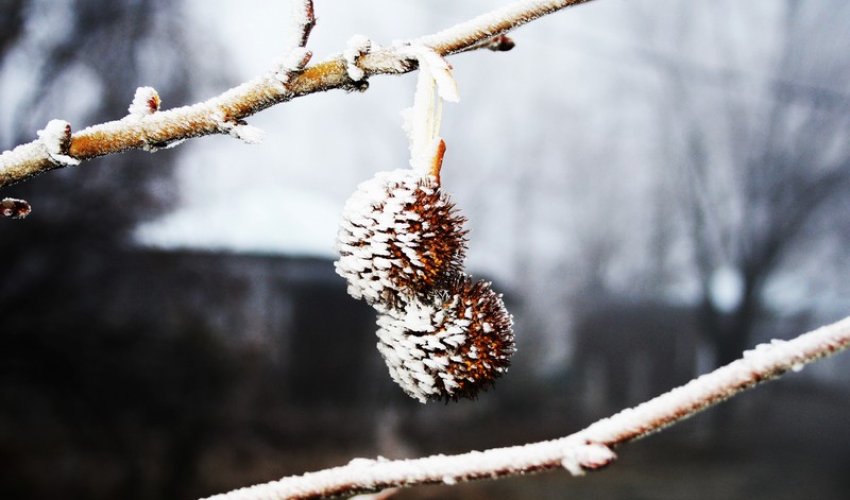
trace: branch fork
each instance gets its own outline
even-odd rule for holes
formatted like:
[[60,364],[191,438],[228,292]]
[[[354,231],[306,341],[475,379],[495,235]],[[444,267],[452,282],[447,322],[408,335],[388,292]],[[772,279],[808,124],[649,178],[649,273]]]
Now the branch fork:
[[277,68],[273,73],[274,77],[283,84],[287,84],[306,67],[312,57],[312,52],[305,48],[309,37],[316,24],[314,9],[312,0],[296,0],[291,17],[294,25],[286,45],[291,48],[279,63]]

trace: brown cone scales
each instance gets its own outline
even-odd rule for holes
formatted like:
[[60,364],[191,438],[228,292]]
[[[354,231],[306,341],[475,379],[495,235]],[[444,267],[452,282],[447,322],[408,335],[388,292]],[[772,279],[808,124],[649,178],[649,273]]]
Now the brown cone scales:
[[406,304],[402,310],[380,316],[378,320],[378,348],[387,363],[391,376],[407,394],[423,402],[428,399],[456,399],[460,397],[474,398],[479,390],[488,386],[507,369],[510,357],[515,350],[511,318],[500,296],[491,290],[489,282],[473,282],[468,276],[460,275],[426,304],[417,300]]
[[425,295],[438,286],[440,281],[459,272],[465,251],[466,244],[463,226],[465,219],[457,213],[448,195],[442,192],[435,178],[431,176],[424,176],[412,170],[398,170],[391,172],[380,172],[372,179],[359,185],[357,190],[346,203],[336,246],[341,258],[335,265],[337,273],[348,280],[350,294],[356,298],[362,298],[381,311],[396,308],[414,296]]

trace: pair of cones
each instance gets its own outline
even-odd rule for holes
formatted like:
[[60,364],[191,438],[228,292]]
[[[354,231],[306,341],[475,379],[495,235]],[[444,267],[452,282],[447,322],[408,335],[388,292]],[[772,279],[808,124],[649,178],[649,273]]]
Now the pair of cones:
[[380,173],[360,185],[345,204],[337,245],[340,258],[335,265],[337,273],[348,280],[348,292],[356,298],[365,300],[378,311],[378,349],[387,364],[391,377],[410,396],[420,401],[474,397],[506,371],[515,348],[511,316],[506,310],[501,296],[493,291],[488,282],[474,281],[462,271],[466,245],[465,219],[441,187],[440,173],[446,144],[439,136],[442,100],[457,102],[459,97],[449,64],[431,48],[411,45],[408,50],[418,61],[420,70],[413,107],[405,110],[405,129],[410,140],[411,168]]
[[345,205],[337,245],[340,258],[335,265],[337,273],[347,279],[349,294],[370,304],[378,311],[378,349],[387,364],[391,377],[410,396],[420,401],[474,397],[506,371],[515,348],[511,318],[500,295],[491,290],[489,282],[474,281],[462,271],[466,245],[465,218],[460,215],[449,197],[441,188],[438,176],[408,169],[380,173],[360,185]]

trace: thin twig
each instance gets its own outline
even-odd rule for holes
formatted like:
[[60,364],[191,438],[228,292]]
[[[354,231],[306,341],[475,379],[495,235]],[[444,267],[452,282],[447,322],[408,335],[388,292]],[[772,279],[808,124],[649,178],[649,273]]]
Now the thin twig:
[[561,0],[557,1],[523,0],[435,34],[385,48],[378,48],[362,55],[356,61],[365,78],[356,80],[350,76],[346,59],[340,54],[305,68],[310,55],[303,47],[314,23],[312,3],[305,1],[298,40],[302,50],[288,52],[284,75],[278,66],[267,74],[231,89],[218,96],[198,104],[155,112],[145,116],[131,115],[123,119],[89,127],[73,134],[60,155],[50,154],[40,139],[0,154],[0,187],[12,185],[53,169],[69,166],[71,162],[56,159],[84,160],[134,149],[154,150],[175,145],[189,138],[226,133],[248,140],[257,139],[256,131],[243,129],[245,118],[272,106],[301,96],[333,89],[364,90],[364,79],[377,74],[400,74],[416,69],[416,60],[406,48],[410,45],[424,45],[443,55],[453,54],[558,10],[591,0]]
[[746,352],[742,358],[640,405],[599,421],[581,431],[563,438],[526,445],[472,452],[450,456],[438,455],[417,459],[396,461],[355,459],[347,465],[241,489],[211,497],[207,500],[316,498],[431,483],[453,484],[457,482],[511,476],[552,469],[563,468],[576,475],[607,465],[616,458],[612,448],[661,430],[759,384],[777,377],[789,371],[798,371],[807,364],[842,351],[850,346],[850,316],[840,321],[802,335],[790,341],[774,341]]
[[512,50],[515,45],[513,39],[506,35],[502,34],[480,42],[478,42],[463,51],[471,51],[485,48],[494,52],[504,52]]
[[299,23],[298,29],[296,31],[299,37],[298,44],[299,47],[305,47],[312,31],[316,24],[313,1],[311,0],[297,0],[295,16]]

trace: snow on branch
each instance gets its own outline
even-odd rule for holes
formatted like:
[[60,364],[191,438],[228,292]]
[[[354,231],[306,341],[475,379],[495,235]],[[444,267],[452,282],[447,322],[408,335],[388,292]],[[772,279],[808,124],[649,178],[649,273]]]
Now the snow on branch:
[[591,0],[523,0],[435,34],[385,47],[362,43],[326,60],[307,66],[311,53],[304,47],[315,22],[312,0],[297,0],[293,18],[294,32],[280,61],[267,74],[242,84],[204,102],[168,110],[159,110],[159,98],[153,89],[143,87],[137,93],[130,110],[130,117],[89,127],[70,135],[64,143],[52,142],[45,148],[44,138],[20,146],[0,154],[0,187],[9,186],[50,170],[96,157],[137,149],[150,151],[173,146],[187,139],[214,134],[229,134],[253,143],[260,137],[257,129],[245,129],[245,118],[270,107],[301,96],[333,89],[365,90],[367,79],[373,75],[406,73],[416,68],[418,61],[408,48],[412,46],[428,47],[441,56],[478,48],[506,50],[513,46],[513,41],[501,36],[507,31],[564,8]]
[[432,35],[421,37],[416,42],[430,47],[442,55],[447,55],[464,51],[482,41],[494,38],[506,32],[544,16],[574,5],[585,3],[592,0],[524,0],[504,7],[478,17],[468,22],[457,25]]
[[141,118],[159,111],[161,100],[156,90],[151,87],[139,87],[136,91],[132,102],[128,109],[129,117]]
[[432,483],[454,484],[458,482],[480,479],[491,479],[561,468],[576,476],[606,466],[617,458],[612,448],[663,429],[759,384],[777,377],[789,371],[799,371],[807,364],[850,347],[850,317],[787,341],[775,340],[744,353],[742,358],[640,405],[620,412],[567,437],[525,445],[470,452],[453,456],[438,455],[417,459],[391,461],[380,457],[376,460],[357,458],[346,465],[240,489],[211,497],[207,500],[291,499],[316,498]]

